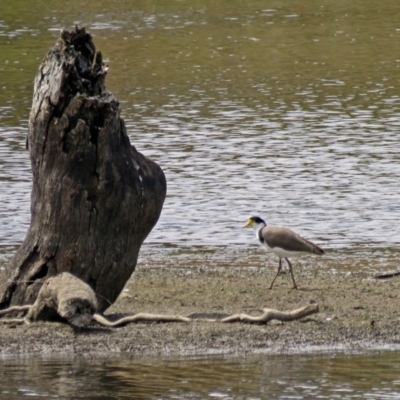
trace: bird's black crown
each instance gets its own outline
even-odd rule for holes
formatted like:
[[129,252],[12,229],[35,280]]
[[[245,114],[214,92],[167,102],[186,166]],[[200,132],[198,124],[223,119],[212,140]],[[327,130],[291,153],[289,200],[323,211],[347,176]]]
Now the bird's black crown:
[[258,216],[254,216],[250,218],[252,220],[257,224],[261,223],[265,224],[265,221],[259,217]]

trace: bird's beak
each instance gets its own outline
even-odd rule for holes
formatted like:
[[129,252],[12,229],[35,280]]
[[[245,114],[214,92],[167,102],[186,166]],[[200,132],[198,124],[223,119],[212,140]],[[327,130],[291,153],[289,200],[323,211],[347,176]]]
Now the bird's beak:
[[252,222],[250,218],[243,227],[243,228],[247,228],[252,226]]

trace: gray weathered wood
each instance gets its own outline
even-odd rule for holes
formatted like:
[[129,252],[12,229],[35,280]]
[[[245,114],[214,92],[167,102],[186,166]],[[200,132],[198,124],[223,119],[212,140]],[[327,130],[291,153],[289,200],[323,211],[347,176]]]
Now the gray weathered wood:
[[50,320],[61,318],[76,327],[86,327],[92,322],[93,316],[98,307],[95,293],[88,285],[81,280],[68,273],[62,273],[54,277],[47,279],[39,291],[36,301],[30,309],[25,319],[27,321]]

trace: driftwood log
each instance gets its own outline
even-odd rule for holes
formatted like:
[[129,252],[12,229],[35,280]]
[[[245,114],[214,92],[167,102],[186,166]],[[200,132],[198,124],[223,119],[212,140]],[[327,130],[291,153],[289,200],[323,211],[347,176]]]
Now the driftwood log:
[[88,284],[96,293],[99,312],[103,311],[115,301],[135,269],[140,246],[159,218],[166,193],[166,179],[160,167],[137,151],[130,143],[117,99],[105,89],[106,67],[103,63],[101,53],[96,51],[91,35],[79,28],[72,32],[63,31],[60,38],[42,62],[34,83],[34,93],[29,122],[28,144],[32,166],[33,182],[31,197],[31,217],[30,226],[25,239],[0,278],[0,308],[34,303],[45,280],[64,272],[70,272]]
[[47,279],[40,289],[37,299],[28,313],[26,317],[27,321],[51,320],[60,318],[77,327],[85,327],[89,325],[92,320],[93,315],[97,310],[98,306],[96,296],[92,289],[85,283],[81,280],[68,273],[63,273],[54,277]]
[[89,286],[80,279],[68,273],[64,272],[54,277],[47,279],[40,289],[36,300],[33,305],[15,306],[0,311],[0,316],[12,313],[28,312],[24,318],[5,319],[2,321],[10,323],[23,322],[28,323],[41,320],[63,320],[76,327],[86,327],[92,322],[93,316],[97,312],[98,305],[95,293]]

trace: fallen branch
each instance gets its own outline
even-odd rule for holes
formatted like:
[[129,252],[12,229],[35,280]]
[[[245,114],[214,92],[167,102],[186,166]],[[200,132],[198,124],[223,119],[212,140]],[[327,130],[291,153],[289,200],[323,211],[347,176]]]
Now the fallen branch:
[[13,306],[6,309],[0,310],[0,316],[13,313],[28,312],[24,318],[0,319],[4,323],[29,323],[33,321],[61,319],[65,320],[70,324],[77,327],[85,327],[89,325],[93,319],[93,315],[97,309],[97,303],[96,296],[92,289],[80,279],[68,273],[63,273],[54,277],[47,279],[40,289],[36,300],[33,305]]
[[144,321],[161,322],[190,322],[193,320],[190,318],[178,315],[163,315],[159,314],[139,313],[132,316],[128,316],[112,322],[103,316],[96,313],[93,315],[93,319],[100,324],[107,327],[116,327],[124,325],[131,323]]
[[72,325],[78,327],[87,327],[92,320],[93,315],[98,308],[96,296],[92,289],[80,279],[68,273],[63,273],[54,277],[47,279],[39,291],[36,301],[29,310],[26,319],[27,321],[48,320],[59,318],[63,319]]
[[274,319],[285,322],[290,321],[297,320],[316,313],[319,311],[319,304],[314,304],[296,310],[285,312],[267,308],[263,309],[263,314],[257,317],[245,314],[238,314],[232,315],[221,320],[221,322],[226,323],[238,322],[261,323],[266,323]]

